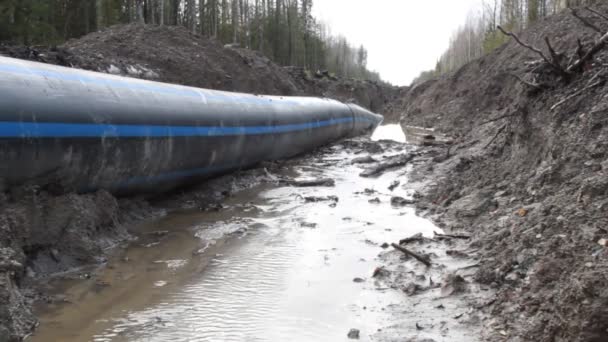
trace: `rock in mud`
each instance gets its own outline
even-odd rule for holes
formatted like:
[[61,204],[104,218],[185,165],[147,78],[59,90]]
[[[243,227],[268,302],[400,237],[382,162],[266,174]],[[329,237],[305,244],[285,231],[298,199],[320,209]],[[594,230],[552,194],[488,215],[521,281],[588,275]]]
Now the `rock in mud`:
[[357,329],[352,328],[348,333],[347,336],[350,339],[359,339],[360,337],[360,331]]
[[400,185],[400,181],[398,180],[393,181],[389,186],[388,188],[391,192],[392,191],[397,187]]
[[377,267],[374,271],[372,275],[372,277],[377,278],[384,278],[390,276],[391,272],[384,267]]
[[312,202],[313,203],[317,202],[328,201],[338,202],[339,200],[340,199],[336,196],[332,196],[308,196],[304,197],[305,202],[310,203]]
[[402,206],[415,204],[415,202],[414,200],[406,199],[402,197],[396,196],[395,196],[391,198],[391,204],[394,206]]
[[441,290],[441,295],[445,297],[461,293],[466,290],[466,280],[459,275],[454,274],[450,274],[445,277]]
[[351,162],[353,164],[365,164],[374,163],[378,161],[372,157],[368,155],[368,156],[354,158]]
[[450,206],[450,210],[454,212],[459,217],[476,217],[491,210],[491,209],[495,208],[495,203],[492,195],[486,192],[474,192],[474,193],[458,199],[453,202]]

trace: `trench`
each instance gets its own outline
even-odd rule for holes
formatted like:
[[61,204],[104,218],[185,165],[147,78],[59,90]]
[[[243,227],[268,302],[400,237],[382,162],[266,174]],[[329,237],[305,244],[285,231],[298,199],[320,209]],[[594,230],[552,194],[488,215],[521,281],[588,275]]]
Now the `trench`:
[[[402,291],[390,288],[371,276],[379,264],[378,255],[384,251],[380,246],[417,233],[432,235],[437,228],[428,220],[418,217],[413,207],[395,207],[390,204],[391,196],[411,197],[412,193],[407,181],[409,168],[390,170],[376,178],[360,178],[361,166],[350,163],[361,151],[350,150],[336,145],[288,163],[278,176],[302,178],[333,178],[336,186],[300,188],[266,183],[240,192],[227,199],[217,211],[181,210],[135,227],[139,239],[113,258],[91,278],[62,281],[57,290],[63,300],[37,308],[42,322],[31,341],[347,341],[347,334],[352,327],[360,330],[360,341],[393,339],[381,336],[384,328],[397,326],[417,311],[403,309],[419,305],[406,297]],[[403,133],[397,125],[379,127],[373,138],[404,141]],[[308,196],[336,196],[337,200],[306,202]],[[458,340],[458,334],[453,331],[455,340],[438,333],[428,335],[440,341]],[[392,191],[387,188],[396,180],[402,183]],[[409,149],[408,145],[400,145],[398,149]],[[369,203],[377,197],[380,203]]]

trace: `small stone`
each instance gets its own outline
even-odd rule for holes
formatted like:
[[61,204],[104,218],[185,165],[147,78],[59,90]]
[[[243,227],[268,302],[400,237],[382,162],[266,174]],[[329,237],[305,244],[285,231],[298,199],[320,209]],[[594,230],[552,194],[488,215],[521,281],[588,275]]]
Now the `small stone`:
[[363,278],[357,277],[353,279],[353,282],[357,283],[361,283],[365,281]]
[[350,330],[347,335],[348,338],[351,339],[359,339],[360,337],[360,331],[357,329],[353,329],[355,328],[351,329]]
[[415,203],[415,201],[401,197],[397,196],[395,196],[391,198],[391,204],[394,206],[401,206],[410,205]]
[[606,239],[600,239],[598,242],[599,245],[606,247],[608,247],[608,240]]
[[59,262],[60,258],[60,256],[58,250],[53,248],[53,249],[50,250],[50,254],[52,258],[55,262]]
[[387,249],[390,245],[386,242],[384,242],[380,247],[384,249]]

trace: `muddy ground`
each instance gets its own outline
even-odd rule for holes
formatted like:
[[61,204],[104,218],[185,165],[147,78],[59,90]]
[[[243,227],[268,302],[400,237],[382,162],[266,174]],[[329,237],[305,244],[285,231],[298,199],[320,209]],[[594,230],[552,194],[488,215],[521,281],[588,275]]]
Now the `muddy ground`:
[[[475,249],[467,248],[467,238],[440,235],[442,230],[414,214],[415,190],[409,186],[410,163],[386,169],[377,167],[414,153],[422,161],[428,156],[414,147],[388,140],[375,142],[364,137],[342,141],[294,159],[274,163],[213,181],[208,185],[223,193],[227,184],[242,184],[232,187],[228,196],[215,198],[204,205],[195,198],[208,190],[206,186],[154,204],[166,209],[179,204],[160,216],[130,227],[129,231],[135,237],[128,247],[111,256],[103,266],[84,269],[51,280],[36,288],[55,294],[49,302],[38,306],[41,323],[31,341],[162,341],[166,340],[279,341],[346,341],[357,336],[360,341],[479,341],[482,319],[487,315],[481,309],[493,292],[490,287],[475,284],[473,277],[477,265]],[[428,265],[392,247],[391,242],[428,259]],[[331,179],[311,186],[297,186],[304,180]]]
[[[496,296],[485,306],[493,317],[484,322],[486,339],[494,341],[608,341],[608,153],[608,100],[606,96],[608,72],[608,51],[604,50],[567,82],[540,61],[539,56],[511,41],[489,55],[472,62],[450,75],[423,83],[409,90],[393,107],[402,113],[401,125],[433,127],[449,136],[454,143],[430,148],[433,158],[416,169],[414,178],[426,183],[417,206],[419,211],[447,230],[466,231],[474,237],[470,247],[478,249],[480,264],[475,276],[476,281],[497,290]],[[523,40],[544,48],[544,37],[549,37],[557,51],[573,54],[579,37],[587,50],[600,36],[566,12],[538,23],[520,35]],[[581,13],[605,32],[608,28],[608,22],[581,9]],[[513,74],[544,85],[539,90],[523,84]],[[608,13],[608,6],[598,6],[601,12]]]

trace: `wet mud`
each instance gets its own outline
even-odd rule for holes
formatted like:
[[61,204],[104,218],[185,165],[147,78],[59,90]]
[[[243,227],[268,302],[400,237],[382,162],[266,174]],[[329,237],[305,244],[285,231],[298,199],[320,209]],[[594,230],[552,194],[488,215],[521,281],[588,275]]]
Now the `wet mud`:
[[[29,341],[337,341],[355,339],[366,341],[475,341],[479,335],[478,305],[490,290],[472,284],[471,277],[475,267],[475,253],[464,239],[442,237],[443,230],[415,214],[416,189],[408,181],[411,164],[387,169],[371,178],[358,175],[371,165],[352,162],[357,158],[371,157],[377,164],[418,148],[404,143],[405,139],[394,126],[380,128],[371,141],[367,138],[348,140],[296,159],[262,166],[263,181],[252,187],[240,189],[221,202],[211,205],[194,200],[181,206],[192,208],[169,211],[165,216],[145,222],[130,230],[136,238],[127,248],[109,259],[107,263],[78,279],[55,281],[48,285],[58,300],[36,307],[42,323]],[[392,247],[391,242],[429,258],[430,267]],[[309,182],[331,178],[333,183]],[[296,186],[303,183],[317,186]]]

